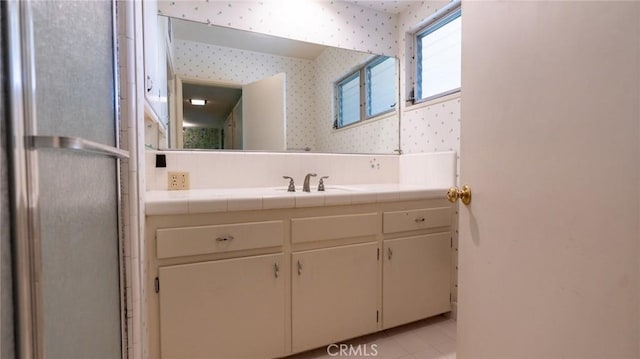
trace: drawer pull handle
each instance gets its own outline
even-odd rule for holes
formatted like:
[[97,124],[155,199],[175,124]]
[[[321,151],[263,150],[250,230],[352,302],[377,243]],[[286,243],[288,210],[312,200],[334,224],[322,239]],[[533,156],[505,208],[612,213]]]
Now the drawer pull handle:
[[393,253],[391,248],[389,246],[388,251],[388,260],[391,260]]
[[425,217],[419,217],[421,218],[416,218],[415,221],[416,223],[420,223],[425,222]]
[[274,272],[275,278],[279,278],[279,266],[277,262],[275,263],[274,264]]
[[298,275],[301,275],[302,273],[302,265],[299,259],[297,262],[297,267]]
[[220,237],[216,238],[216,241],[220,242],[224,242],[233,240],[235,238],[232,236],[223,236],[225,237]]

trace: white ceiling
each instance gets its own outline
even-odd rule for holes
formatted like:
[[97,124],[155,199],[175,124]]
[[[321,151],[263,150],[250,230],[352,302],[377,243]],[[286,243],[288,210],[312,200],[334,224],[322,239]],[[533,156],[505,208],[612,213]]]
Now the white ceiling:
[[[202,126],[206,127],[219,122],[224,121],[227,116],[233,109],[242,95],[242,90],[239,88],[229,88],[198,84],[183,83],[183,108],[185,121],[193,125]],[[203,99],[208,101],[205,106],[197,106],[191,105],[188,99]]]
[[201,23],[172,18],[172,25],[174,38],[210,44],[219,46],[228,47],[283,56],[314,60],[326,47],[321,45],[308,43],[279,37],[217,26],[212,26]]

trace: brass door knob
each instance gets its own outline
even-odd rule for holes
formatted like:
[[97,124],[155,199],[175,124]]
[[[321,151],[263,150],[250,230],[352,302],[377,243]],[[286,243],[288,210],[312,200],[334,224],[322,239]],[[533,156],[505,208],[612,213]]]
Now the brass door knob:
[[459,199],[466,205],[470,204],[471,200],[471,190],[468,185],[464,185],[461,190],[456,187],[452,187],[448,189],[447,196],[448,200],[452,203],[455,203]]

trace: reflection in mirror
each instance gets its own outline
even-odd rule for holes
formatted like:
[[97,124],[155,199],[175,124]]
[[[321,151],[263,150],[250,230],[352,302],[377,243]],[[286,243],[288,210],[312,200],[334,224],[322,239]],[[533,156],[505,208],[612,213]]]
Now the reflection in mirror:
[[241,88],[221,87],[187,83],[183,82],[182,87],[183,103],[183,114],[182,118],[183,132],[183,149],[233,149],[234,144],[232,140],[233,136],[228,129],[233,129],[231,120],[234,109],[238,107],[242,94]]
[[[398,65],[396,60],[382,61],[377,55],[307,43],[272,36],[171,18],[169,29],[169,61],[175,77],[175,91],[169,90],[169,107],[175,108],[170,117],[170,147],[181,149],[203,148],[208,149],[261,150],[279,151],[283,150],[343,153],[392,153],[399,148],[398,81]],[[363,74],[360,86],[365,92],[352,94],[357,107],[362,107],[363,115],[348,126],[338,126],[343,101],[339,95],[339,83],[351,74],[359,71]],[[367,116],[370,94],[384,91],[390,94],[385,97],[386,109],[376,116]],[[387,76],[385,81],[372,81],[368,64],[390,62],[392,74]],[[372,84],[379,87],[383,82],[387,88],[370,91]],[[191,104],[195,100],[205,100],[203,105]]]

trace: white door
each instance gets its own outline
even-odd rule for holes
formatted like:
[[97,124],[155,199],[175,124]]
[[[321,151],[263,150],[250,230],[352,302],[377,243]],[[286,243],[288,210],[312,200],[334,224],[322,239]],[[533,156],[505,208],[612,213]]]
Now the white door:
[[463,87],[461,142],[461,183],[470,185],[474,193],[470,206],[460,204],[458,358],[630,358],[639,356],[639,204],[640,2],[464,2],[463,7],[462,79]]
[[243,149],[242,136],[243,130],[242,97],[238,102],[234,107],[232,112],[234,128],[233,129],[233,149]]
[[266,150],[279,151],[286,150],[286,141],[285,96],[285,73],[280,73],[271,77],[263,79],[247,85],[244,85],[242,89],[243,133],[243,149],[248,150]]
[[234,145],[233,141],[234,127],[234,122],[233,115],[231,112],[224,122],[224,127],[223,125],[224,133],[224,149],[233,149]]

